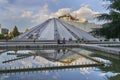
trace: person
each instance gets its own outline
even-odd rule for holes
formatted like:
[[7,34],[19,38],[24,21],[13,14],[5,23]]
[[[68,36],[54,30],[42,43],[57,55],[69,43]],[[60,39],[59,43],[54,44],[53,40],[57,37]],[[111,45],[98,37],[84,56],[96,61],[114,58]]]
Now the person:
[[35,43],[35,38],[33,42]]
[[60,44],[60,39],[59,40],[58,38],[57,43]]
[[57,50],[58,54],[60,53],[60,49]]
[[71,40],[72,42],[72,38],[71,36]]
[[63,53],[64,55],[66,51],[66,49],[62,49]]
[[72,41],[72,37],[68,39],[70,40],[68,41]]
[[65,38],[63,38],[63,44],[67,43],[65,42]]

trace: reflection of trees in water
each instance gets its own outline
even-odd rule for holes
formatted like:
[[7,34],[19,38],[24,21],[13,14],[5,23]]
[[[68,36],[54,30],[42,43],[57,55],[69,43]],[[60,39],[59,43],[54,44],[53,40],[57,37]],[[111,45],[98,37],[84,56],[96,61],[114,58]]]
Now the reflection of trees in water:
[[108,78],[111,80],[120,80],[120,73],[119,75]]
[[91,56],[100,57],[104,59],[110,60],[112,64],[110,66],[100,67],[101,70],[106,72],[110,72],[119,73],[118,75],[108,78],[111,80],[120,80],[120,59],[115,59],[101,55],[96,54],[92,54]]

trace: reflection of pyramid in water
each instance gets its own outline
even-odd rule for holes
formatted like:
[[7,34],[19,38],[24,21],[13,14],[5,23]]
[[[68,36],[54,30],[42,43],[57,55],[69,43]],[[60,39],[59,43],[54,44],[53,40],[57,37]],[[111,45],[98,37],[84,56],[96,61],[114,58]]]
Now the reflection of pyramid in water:
[[56,40],[61,39],[61,41],[64,37],[66,40],[73,39],[71,40],[83,39],[87,41],[97,41],[99,40],[90,35],[86,32],[75,27],[74,26],[67,23],[61,20],[57,19],[53,18],[55,19],[50,19],[39,25],[34,27],[27,32],[15,38],[15,40],[24,39],[31,39],[46,40]]

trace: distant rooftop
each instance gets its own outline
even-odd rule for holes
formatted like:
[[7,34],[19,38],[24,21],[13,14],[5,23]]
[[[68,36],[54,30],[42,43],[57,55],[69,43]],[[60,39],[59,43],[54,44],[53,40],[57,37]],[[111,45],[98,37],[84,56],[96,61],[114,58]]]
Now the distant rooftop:
[[58,17],[60,19],[62,19],[66,21],[70,21],[77,22],[82,22],[80,23],[86,22],[86,20],[82,18],[78,18],[74,17],[70,14],[69,13]]

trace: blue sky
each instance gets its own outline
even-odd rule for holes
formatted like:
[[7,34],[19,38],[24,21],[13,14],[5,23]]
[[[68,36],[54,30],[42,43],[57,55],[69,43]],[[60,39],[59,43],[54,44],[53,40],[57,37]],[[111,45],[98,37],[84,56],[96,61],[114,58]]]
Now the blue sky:
[[24,31],[26,28],[30,28],[35,26],[41,23],[47,19],[54,17],[59,17],[57,16],[63,15],[67,13],[69,13],[74,16],[77,15],[77,19],[78,18],[89,20],[93,19],[95,14],[104,13],[104,12],[108,12],[105,8],[106,2],[105,2],[102,0],[0,0],[0,25],[1,23],[2,27],[7,28],[11,30],[15,25],[19,28],[20,31]]

